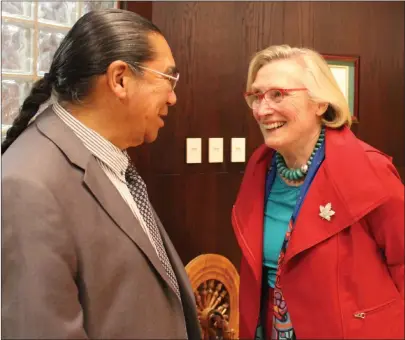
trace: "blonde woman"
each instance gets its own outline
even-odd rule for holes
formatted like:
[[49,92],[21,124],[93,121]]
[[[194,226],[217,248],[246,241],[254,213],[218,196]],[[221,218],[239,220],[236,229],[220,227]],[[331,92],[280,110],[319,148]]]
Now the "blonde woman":
[[249,160],[232,215],[233,228],[242,251],[240,298],[240,338],[293,339],[335,339],[404,338],[404,187],[390,157],[356,138],[350,130],[351,116],[346,101],[323,58],[312,50],[281,45],[269,47],[255,55],[250,64],[245,97],[264,137],[264,144],[257,149]]

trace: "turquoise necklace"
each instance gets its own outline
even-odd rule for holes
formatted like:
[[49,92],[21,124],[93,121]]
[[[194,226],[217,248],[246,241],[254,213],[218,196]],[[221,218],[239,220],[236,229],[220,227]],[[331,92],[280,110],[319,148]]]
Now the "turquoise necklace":
[[318,150],[324,141],[325,135],[325,129],[323,126],[322,128],[316,144],[307,163],[296,169],[289,169],[286,164],[284,159],[280,153],[276,152],[276,164],[278,173],[283,177],[288,180],[293,181],[298,181],[304,178],[308,171],[309,167],[311,164],[315,154]]

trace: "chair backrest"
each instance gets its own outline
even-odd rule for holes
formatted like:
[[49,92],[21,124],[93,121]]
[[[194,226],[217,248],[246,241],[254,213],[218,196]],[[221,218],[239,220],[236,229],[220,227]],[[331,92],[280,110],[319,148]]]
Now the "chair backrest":
[[195,296],[199,319],[204,340],[219,339],[238,339],[239,327],[239,275],[236,269],[233,265],[226,257],[215,254],[204,254],[195,258],[187,264],[186,271],[190,280]]

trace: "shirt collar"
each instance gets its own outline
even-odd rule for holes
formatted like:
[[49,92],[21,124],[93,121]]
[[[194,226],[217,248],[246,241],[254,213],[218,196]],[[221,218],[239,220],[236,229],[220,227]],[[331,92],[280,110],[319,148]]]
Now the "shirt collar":
[[116,176],[125,182],[125,172],[129,163],[129,157],[126,151],[122,151],[109,141],[93,130],[86,126],[72,115],[57,102],[53,104],[53,108],[56,114],[76,135],[82,142],[87,149],[98,159],[112,170]]

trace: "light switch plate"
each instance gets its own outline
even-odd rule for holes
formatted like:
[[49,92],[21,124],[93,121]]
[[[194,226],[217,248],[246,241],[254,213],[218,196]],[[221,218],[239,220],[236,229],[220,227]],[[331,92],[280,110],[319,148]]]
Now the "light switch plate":
[[187,138],[186,141],[186,162],[187,164],[191,164],[202,163],[201,148],[202,143],[201,138]]
[[209,138],[209,163],[222,163],[223,161],[223,138]]
[[232,138],[231,141],[231,162],[235,163],[238,162],[245,162],[245,145],[246,143],[245,138]]

